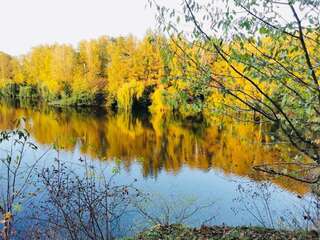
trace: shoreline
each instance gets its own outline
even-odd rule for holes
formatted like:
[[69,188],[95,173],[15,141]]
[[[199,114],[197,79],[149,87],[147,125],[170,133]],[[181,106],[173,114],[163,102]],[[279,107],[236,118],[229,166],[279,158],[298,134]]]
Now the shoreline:
[[281,240],[300,240],[319,239],[319,233],[315,231],[309,231],[309,232],[302,230],[291,231],[287,230],[278,230],[261,227],[245,227],[211,226],[203,226],[199,228],[194,228],[183,225],[177,224],[171,225],[156,225],[145,231],[140,233],[134,237],[130,238],[124,238],[121,240],[159,240],[188,239],[193,239],[206,240],[210,239],[215,240],[221,239],[228,240],[237,240],[235,239],[244,240],[260,240],[264,239]]

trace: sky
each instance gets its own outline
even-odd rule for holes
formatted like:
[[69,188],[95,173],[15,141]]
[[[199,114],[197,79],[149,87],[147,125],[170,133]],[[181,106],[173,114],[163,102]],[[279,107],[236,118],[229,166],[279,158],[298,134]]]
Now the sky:
[[[1,31],[0,42],[0,51],[14,55],[18,55],[26,53],[34,46],[41,44],[60,43],[69,43],[75,45],[82,40],[96,38],[103,35],[114,36],[125,35],[132,34],[140,38],[145,34],[147,30],[155,27],[154,11],[147,7],[146,8],[147,0],[0,0],[0,27]],[[162,0],[162,2],[170,2],[178,0]]]
[[[156,9],[151,9],[147,6],[148,0],[0,0],[0,51],[13,55],[19,55],[27,53],[33,47],[42,44],[64,43],[76,46],[81,40],[87,40],[99,37],[105,35],[114,37],[131,34],[141,39],[149,29],[154,29],[156,25],[155,16]],[[156,0],[161,5],[176,8],[180,5],[181,0]],[[197,0],[201,2],[205,0]],[[285,11],[280,11],[285,13],[288,15]]]

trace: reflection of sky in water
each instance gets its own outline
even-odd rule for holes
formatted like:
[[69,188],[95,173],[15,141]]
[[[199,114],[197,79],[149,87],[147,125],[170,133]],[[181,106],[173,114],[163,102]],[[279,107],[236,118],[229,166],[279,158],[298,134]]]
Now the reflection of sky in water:
[[[115,178],[118,184],[128,184],[137,179],[135,186],[146,193],[150,193],[155,198],[155,203],[150,206],[154,211],[157,211],[159,197],[164,201],[174,204],[179,204],[179,201],[190,198],[196,199],[196,204],[203,205],[214,202],[214,205],[199,212],[187,221],[187,223],[196,226],[201,224],[208,219],[214,216],[216,217],[209,223],[214,224],[241,225],[261,225],[249,212],[245,210],[244,204],[250,202],[248,207],[252,207],[251,203],[255,203],[263,215],[263,219],[268,223],[267,214],[263,207],[263,200],[260,198],[252,199],[250,194],[243,194],[244,197],[239,200],[240,194],[238,190],[239,184],[250,193],[256,192],[261,194],[261,184],[267,182],[255,182],[251,179],[246,177],[241,177],[231,174],[226,174],[219,170],[213,169],[207,171],[191,168],[185,166],[177,173],[162,171],[155,177],[144,177],[141,173],[142,171],[140,163],[137,161],[127,169],[122,168],[119,175]],[[271,194],[271,198],[270,207],[273,214],[273,218],[276,226],[280,217],[285,216],[289,222],[293,216],[302,221],[302,208],[310,197],[308,194],[300,201],[295,194],[281,188],[275,184],[266,184],[268,190]],[[77,165],[79,157],[84,157],[78,147],[72,151],[59,151],[60,158]],[[111,175],[112,170],[115,166],[115,162],[93,160],[93,164],[99,169],[105,169],[105,173]],[[53,158],[57,156],[55,152],[49,152],[41,162],[41,166],[50,166]],[[123,221],[129,225],[142,221],[137,214],[131,214],[130,218]],[[45,151],[47,147],[41,145],[39,152]],[[239,210],[236,215],[234,209]],[[86,156],[89,161],[90,157]]]
[[[97,116],[79,114],[74,112],[36,111],[21,108],[17,109],[3,106],[0,109],[0,129],[10,129],[14,120],[23,116],[27,118],[27,127],[31,134],[33,141],[39,145],[40,149],[36,152],[28,150],[25,156],[27,161],[31,162],[58,139],[63,148],[59,154],[60,159],[72,163],[76,163],[80,156],[93,160],[94,165],[101,168],[106,168],[106,174],[110,174],[115,164],[113,159],[120,159],[122,168],[116,179],[118,183],[128,184],[137,179],[135,186],[144,192],[151,193],[155,200],[153,211],[157,211],[157,202],[160,198],[172,203],[181,199],[195,198],[200,206],[214,201],[214,205],[201,211],[188,221],[189,224],[198,225],[213,216],[212,224],[243,225],[259,225],[258,221],[246,210],[245,205],[255,213],[258,209],[265,215],[262,198],[252,199],[252,192],[262,193],[261,186],[266,186],[271,194],[271,209],[276,226],[279,216],[289,219],[287,215],[291,212],[300,219],[302,218],[301,209],[306,200],[311,198],[308,193],[309,188],[302,184],[283,178],[272,179],[272,184],[263,184],[269,179],[266,175],[255,172],[252,168],[252,164],[271,163],[281,154],[282,148],[273,149],[259,144],[268,141],[268,137],[263,134],[260,127],[240,124],[228,125],[222,132],[219,125],[205,128],[201,125],[184,125],[175,121],[165,124],[161,119],[153,118],[149,121],[129,118],[122,116],[108,116],[102,115]],[[51,165],[57,154],[52,150],[39,164],[38,168]],[[127,224],[138,221],[137,215],[133,214],[128,218],[124,220]],[[240,184],[247,192],[241,195],[238,190]],[[10,148],[10,143],[1,143],[1,148]],[[305,195],[303,200],[298,199],[297,194]]]

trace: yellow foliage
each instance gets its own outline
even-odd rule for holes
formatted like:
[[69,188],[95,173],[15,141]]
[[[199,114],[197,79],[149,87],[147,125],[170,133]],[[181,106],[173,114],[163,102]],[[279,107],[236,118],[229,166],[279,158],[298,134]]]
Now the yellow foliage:
[[[69,111],[58,113],[49,109],[41,111],[31,109],[19,108],[15,109],[3,104],[0,107],[0,130],[15,128],[14,120],[25,116],[26,122],[26,127],[35,141],[41,144],[50,145],[55,144],[66,150],[73,151],[79,146],[81,153],[94,158],[109,161],[116,159],[121,159],[124,165],[129,169],[138,160],[144,176],[156,175],[163,169],[169,172],[178,173],[185,166],[196,169],[207,171],[213,168],[228,174],[252,178],[258,181],[268,179],[267,175],[253,169],[252,166],[263,164],[274,164],[284,160],[282,156],[293,156],[297,152],[284,145],[271,146],[269,136],[265,134],[266,126],[240,122],[234,122],[229,119],[220,119],[212,120],[209,126],[199,125],[197,131],[192,130],[181,122],[173,120],[168,114],[160,114],[152,115],[151,121],[146,124],[140,119],[134,118],[129,114],[108,115],[96,118],[90,115],[85,116],[74,111]],[[309,189],[307,185],[299,184],[287,178],[271,178],[275,183],[288,190],[301,194],[307,193]],[[293,165],[287,165],[294,170],[299,170]],[[307,158],[301,161],[308,162]]]
[[[196,116],[200,114],[210,115],[213,111],[218,111],[231,106],[246,109],[246,105],[228,94],[212,80],[207,82],[203,79],[211,77],[222,83],[226,89],[236,92],[238,97],[249,103],[254,98],[263,101],[265,100],[261,93],[249,82],[241,77],[222,59],[203,42],[191,42],[181,37],[166,38],[158,34],[150,32],[140,41],[132,36],[113,38],[102,37],[98,39],[80,42],[77,50],[71,46],[62,44],[44,45],[33,48],[29,53],[21,57],[12,57],[4,53],[0,53],[0,89],[11,83],[16,83],[23,86],[30,85],[46,91],[57,98],[85,93],[84,96],[98,94],[108,97],[106,102],[117,103],[119,107],[126,111],[130,110],[134,101],[140,99],[144,91],[149,95],[143,96],[151,100],[150,111],[154,113],[163,112],[178,112],[184,116]],[[255,49],[256,43],[252,44],[251,40],[229,42],[222,45],[222,49],[227,55],[236,50],[242,55],[249,54],[249,59],[252,54],[258,57],[264,54],[271,54],[281,49],[285,46],[294,46],[299,44],[298,40],[289,40],[285,37],[277,42],[270,38],[266,37],[260,40],[259,46],[260,52]],[[253,81],[267,94],[271,95],[276,91],[281,91],[279,82],[272,81],[272,70],[265,73],[271,81],[261,81],[252,77]],[[306,38],[306,43],[310,54],[316,56],[320,51],[316,44]],[[241,72],[245,72],[245,64],[237,60],[230,60],[230,64]],[[306,76],[306,72],[293,69],[293,74],[306,81],[311,81],[310,77]],[[294,59],[303,53],[295,51],[288,53],[290,59]],[[291,78],[285,79],[289,87],[295,81]],[[315,59],[312,59],[314,66],[318,64]],[[314,70],[320,74],[320,67]],[[300,95],[307,94],[301,91]],[[266,63],[272,64],[272,60]]]
[[13,78],[12,71],[12,67],[11,62],[12,64],[12,58],[8,55],[4,53],[0,52],[0,87],[2,87],[6,85],[7,84],[12,82],[12,76]]
[[124,109],[126,111],[130,110],[132,106],[133,102],[134,99],[139,100],[139,99],[142,95],[144,90],[144,84],[140,82],[134,81],[136,80],[130,80],[132,81],[123,84],[122,87],[119,88],[117,92],[117,98],[118,106],[120,109]]

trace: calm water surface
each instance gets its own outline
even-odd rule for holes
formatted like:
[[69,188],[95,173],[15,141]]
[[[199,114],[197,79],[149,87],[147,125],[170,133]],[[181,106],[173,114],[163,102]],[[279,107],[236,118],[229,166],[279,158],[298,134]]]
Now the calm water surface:
[[[30,133],[33,140],[40,148],[39,152],[43,151],[54,144],[60,148],[60,158],[71,162],[76,161],[81,157],[92,160],[98,166],[110,169],[120,162],[121,168],[117,181],[124,183],[137,179],[136,187],[145,192],[152,194],[156,198],[176,205],[188,198],[196,199],[197,203],[202,204],[214,202],[212,206],[198,213],[186,222],[196,226],[211,218],[210,224],[245,225],[261,225],[260,221],[253,216],[248,209],[256,213],[260,212],[262,218],[269,227],[271,222],[266,213],[262,196],[267,191],[270,195],[270,203],[274,224],[279,224],[282,216],[286,216],[286,221],[290,222],[294,218],[302,221],[302,209],[312,197],[308,185],[285,178],[272,178],[260,172],[253,170],[254,165],[275,163],[283,157],[294,153],[288,146],[271,144],[271,139],[266,127],[249,123],[243,123],[227,120],[213,120],[209,123],[196,123],[189,121],[182,121],[161,115],[157,116],[137,116],[122,114],[108,114],[104,109],[96,110],[78,111],[70,109],[62,109],[43,107],[25,107],[2,104],[0,108],[0,130],[15,129],[14,121],[23,117],[26,119],[26,127]],[[45,158],[45,165],[54,160],[54,155],[49,153]],[[161,212],[158,201],[153,208],[155,212]],[[132,215],[126,222],[134,222],[136,216]],[[32,160],[35,154],[30,152],[27,158]]]

